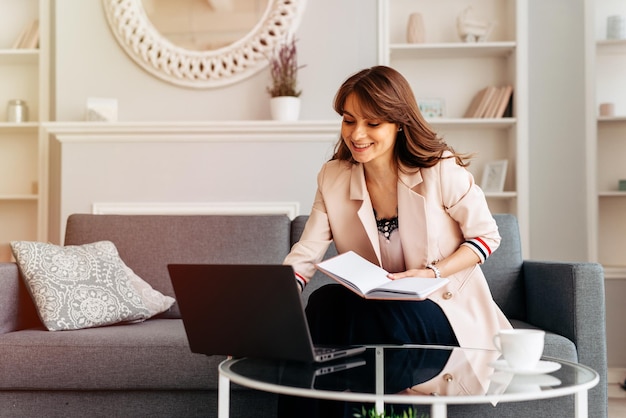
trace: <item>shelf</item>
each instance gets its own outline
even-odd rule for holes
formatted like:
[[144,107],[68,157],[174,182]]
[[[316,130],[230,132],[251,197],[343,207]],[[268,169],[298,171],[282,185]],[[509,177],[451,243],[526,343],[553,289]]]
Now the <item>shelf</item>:
[[0,64],[5,65],[9,64],[12,65],[37,64],[39,57],[39,49],[0,49]]
[[622,279],[622,280],[626,279],[626,266],[613,266],[605,265],[604,267],[603,265],[605,279]]
[[473,58],[496,57],[504,58],[512,55],[516,47],[516,42],[487,42],[465,43],[457,43],[407,44],[389,44],[390,55],[392,59],[412,58],[435,58],[456,59]]
[[611,198],[609,197],[625,198],[626,196],[626,191],[603,191],[598,193],[598,197],[603,198],[601,197],[606,197]]
[[626,39],[621,39],[619,40],[598,40],[596,44],[596,48],[598,53],[603,54],[615,54],[613,53],[621,54],[626,53]]
[[2,202],[9,201],[37,201],[39,197],[35,194],[8,194],[6,195],[0,194],[0,205]]
[[626,116],[601,116],[597,118],[597,122],[600,123],[621,123],[626,122]]
[[38,132],[39,123],[34,122],[10,123],[4,122],[0,122],[0,134],[34,134]]
[[489,199],[510,199],[515,198],[517,197],[517,193],[513,191],[505,191],[503,192],[485,192],[485,196]]
[[[378,33],[378,64],[394,67],[403,74],[419,98],[446,100],[446,118],[426,118],[430,126],[457,149],[477,157],[478,164],[469,170],[480,170],[487,161],[507,159],[514,171],[506,177],[506,191],[485,193],[492,211],[515,214],[519,221],[523,252],[529,252],[528,168],[528,69],[527,43],[528,25],[527,12],[528,0],[513,0],[509,1],[491,0],[481,3],[483,10],[479,15],[488,14],[490,20],[500,22],[485,42],[461,42],[456,24],[459,4],[450,5],[446,2],[378,0],[379,6]],[[513,117],[497,118],[463,118],[478,92],[486,86],[512,85],[515,92]],[[406,17],[415,10],[427,15],[430,28],[426,43],[406,43]]]
[[439,118],[431,118],[426,120],[431,126],[439,128],[458,129],[509,129],[515,126],[517,121],[516,118]]
[[[0,260],[11,260],[11,253],[7,242],[13,240],[33,240],[46,241],[47,201],[44,197],[47,190],[47,169],[48,154],[47,143],[40,134],[42,122],[49,119],[50,95],[50,43],[48,37],[54,22],[52,10],[56,7],[53,2],[46,0],[13,0],[1,2],[1,8],[7,21],[2,30],[2,45],[0,49],[0,71],[2,78],[2,96],[0,105]],[[28,106],[29,121],[17,123],[9,122],[7,111],[8,102],[13,99],[25,100]],[[33,23],[37,20],[39,24],[38,45],[34,48],[12,48],[25,36],[29,39],[34,39]],[[27,46],[36,45],[28,41]]]

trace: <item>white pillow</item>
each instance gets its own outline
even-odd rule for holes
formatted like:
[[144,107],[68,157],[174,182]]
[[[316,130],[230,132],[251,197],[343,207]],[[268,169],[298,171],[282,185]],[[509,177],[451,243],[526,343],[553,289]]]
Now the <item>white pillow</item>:
[[77,246],[59,246],[45,243],[21,241],[13,241],[10,245],[27,287],[35,304],[40,318],[49,331],[70,330],[110,325],[123,322],[143,321],[170,308],[176,300],[155,290],[123,263],[114,244],[108,240]]

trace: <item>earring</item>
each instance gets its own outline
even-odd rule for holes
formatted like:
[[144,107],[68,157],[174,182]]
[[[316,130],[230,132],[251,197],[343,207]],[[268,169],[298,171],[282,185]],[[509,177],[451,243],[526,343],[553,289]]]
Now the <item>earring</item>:
[[403,131],[403,129],[404,128],[400,127],[398,128],[398,132]]

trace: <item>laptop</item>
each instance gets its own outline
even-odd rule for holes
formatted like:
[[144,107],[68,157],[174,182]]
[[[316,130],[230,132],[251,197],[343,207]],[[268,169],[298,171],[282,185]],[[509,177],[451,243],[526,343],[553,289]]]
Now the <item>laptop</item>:
[[186,264],[169,264],[168,268],[189,343],[192,352],[210,355],[229,355],[235,357],[246,357],[309,362],[324,362],[362,353],[366,347],[314,347],[309,331],[300,294],[292,267],[283,265]]

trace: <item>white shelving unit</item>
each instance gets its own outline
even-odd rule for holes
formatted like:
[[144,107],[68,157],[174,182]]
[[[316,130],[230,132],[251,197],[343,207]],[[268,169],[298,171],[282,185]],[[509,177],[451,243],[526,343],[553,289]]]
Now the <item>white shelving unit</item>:
[[[606,279],[626,279],[626,223],[624,216],[626,212],[626,191],[619,191],[619,180],[626,180],[626,99],[626,39],[607,39],[607,17],[614,15],[626,15],[626,2],[611,0],[590,0],[587,5],[588,11],[593,17],[589,23],[592,29],[587,36],[592,38],[589,44],[592,65],[588,72],[592,73],[590,100],[592,104],[590,109],[591,117],[595,129],[590,133],[590,177],[595,181],[591,184],[590,231],[592,242],[590,250],[590,259],[601,263],[604,267]],[[614,103],[614,114],[610,116],[600,116],[599,109],[601,103]]]
[[[12,240],[45,240],[45,187],[40,187],[44,182],[44,170],[47,166],[46,151],[46,143],[40,124],[48,119],[48,46],[46,36],[48,26],[49,0],[0,0],[0,15],[5,16],[0,34],[0,261],[11,261],[11,255],[8,243]],[[25,27],[35,20],[39,19],[39,48],[18,49],[14,48],[16,41]],[[6,106],[10,99],[19,99],[27,101],[29,117],[27,122],[13,123],[7,121]]]
[[[457,32],[457,18],[469,4],[465,0],[430,1],[426,0],[379,0],[379,64],[395,67],[409,80],[418,99],[442,99],[445,104],[445,117],[429,119],[430,124],[458,151],[476,154],[469,168],[479,184],[486,162],[505,159],[509,162],[504,191],[499,193],[486,193],[492,213],[514,213],[519,220],[524,253],[529,254],[529,172],[528,149],[528,5],[527,0],[476,0],[471,3],[473,15],[477,18],[495,22],[495,27],[485,42],[463,43]],[[489,85],[513,85],[513,116],[496,119],[463,118],[471,101],[478,91]],[[406,40],[407,19],[411,13],[421,13],[425,24],[425,43],[409,44]]]

